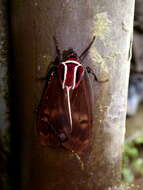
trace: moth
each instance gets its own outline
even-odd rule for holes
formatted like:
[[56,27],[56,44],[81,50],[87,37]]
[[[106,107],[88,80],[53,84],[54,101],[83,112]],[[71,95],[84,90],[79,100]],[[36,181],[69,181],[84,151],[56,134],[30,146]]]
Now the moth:
[[95,37],[93,37],[92,41],[79,57],[73,49],[68,50],[66,54],[61,57],[61,53],[58,47],[56,39],[54,38],[55,43],[56,47],[57,56],[54,63],[50,69],[46,78],[46,83],[41,99],[38,111],[37,124],[38,135],[40,144],[44,145],[48,145],[54,147],[63,147],[69,150],[77,153],[81,153],[85,151],[90,144],[93,117],[92,119],[92,99],[90,83],[89,78],[87,75],[91,73],[97,81],[96,76],[93,71],[89,67],[84,65],[83,61],[87,54],[95,39]]

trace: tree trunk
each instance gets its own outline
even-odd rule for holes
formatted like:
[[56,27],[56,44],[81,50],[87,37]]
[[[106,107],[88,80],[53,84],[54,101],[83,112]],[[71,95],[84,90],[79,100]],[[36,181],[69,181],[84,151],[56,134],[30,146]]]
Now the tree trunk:
[[[134,0],[92,0],[88,1],[84,0],[75,1],[63,0],[58,1],[54,0],[44,1],[34,0],[21,0],[23,1],[13,0],[11,8],[11,19],[14,56],[14,63],[16,94],[15,94],[18,126],[21,131],[21,173],[21,190],[56,190],[78,189],[89,190],[101,190],[114,189],[120,184],[122,149],[124,141],[125,125],[127,94],[128,82],[131,53],[133,16],[134,10]],[[95,72],[99,80],[109,79],[107,83],[102,83],[92,82],[93,91],[95,95],[93,136],[92,139],[92,149],[81,157],[69,151],[59,148],[56,149],[47,147],[43,147],[37,142],[36,125],[36,116],[34,112],[39,103],[43,88],[43,84],[36,81],[38,77],[46,76],[48,65],[56,58],[55,47],[52,36],[56,36],[61,51],[65,50],[71,47],[80,55],[95,34],[96,40],[84,62],[89,64]]]

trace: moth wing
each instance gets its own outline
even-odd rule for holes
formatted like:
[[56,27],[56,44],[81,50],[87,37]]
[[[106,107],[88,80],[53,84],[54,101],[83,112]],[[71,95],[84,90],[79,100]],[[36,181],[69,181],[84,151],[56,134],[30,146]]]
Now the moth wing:
[[72,119],[73,125],[73,129],[71,135],[68,140],[63,143],[62,143],[65,148],[72,150],[75,152],[79,152],[80,153],[82,152],[89,146],[90,142],[92,126],[92,102],[91,104],[92,97],[90,85],[86,73],[82,81],[81,79],[80,85],[77,88],[72,91],[71,92],[70,96],[71,106]]
[[44,92],[42,96],[39,108],[38,115],[37,124],[39,140],[40,140],[40,144],[45,145],[55,146],[59,146],[62,144],[61,143],[58,137],[59,134],[65,134],[68,136],[70,128],[70,123],[68,110],[65,92],[62,88],[57,76],[50,80],[48,81],[45,88]]

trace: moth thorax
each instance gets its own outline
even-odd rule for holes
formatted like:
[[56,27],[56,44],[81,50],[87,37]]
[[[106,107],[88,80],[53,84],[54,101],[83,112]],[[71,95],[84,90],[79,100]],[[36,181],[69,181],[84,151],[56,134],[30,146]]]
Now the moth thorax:
[[75,61],[68,60],[64,62],[63,62],[60,64],[59,65],[58,71],[59,75],[60,82],[61,82],[63,90],[66,86],[67,87],[71,89],[74,89],[78,87],[80,83],[80,82],[82,79],[84,72],[84,68],[79,62]]

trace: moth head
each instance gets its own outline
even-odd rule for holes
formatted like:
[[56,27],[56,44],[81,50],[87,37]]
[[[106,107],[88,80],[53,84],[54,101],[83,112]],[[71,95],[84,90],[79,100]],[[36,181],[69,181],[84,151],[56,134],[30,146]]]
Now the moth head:
[[65,60],[60,63],[58,67],[58,71],[59,79],[62,85],[63,90],[66,87],[70,87],[68,88],[74,89],[78,87],[81,81],[84,74],[84,68],[80,62],[80,61],[76,53],[72,53],[68,55],[67,56]]

